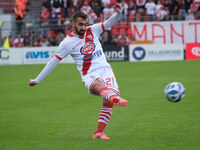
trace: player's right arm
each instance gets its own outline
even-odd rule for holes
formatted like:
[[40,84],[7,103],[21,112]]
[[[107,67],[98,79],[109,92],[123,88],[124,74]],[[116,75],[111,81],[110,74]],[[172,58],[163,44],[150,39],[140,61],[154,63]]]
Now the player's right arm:
[[115,4],[113,7],[113,8],[115,12],[111,17],[104,22],[98,23],[91,26],[93,33],[98,37],[103,31],[107,30],[117,23],[120,19],[121,14],[122,10],[122,8],[120,4]]
[[32,86],[33,86],[39,83],[49,74],[56,68],[60,61],[64,58],[69,54],[63,41],[62,41],[59,46],[57,52],[52,59],[48,62],[44,68],[40,73],[35,79],[31,79],[29,82],[29,85]]
[[60,60],[58,59],[54,56],[46,65],[45,67],[35,79],[31,79],[29,82],[29,85],[32,86],[33,86],[39,83],[50,73],[55,69],[58,64],[59,64]]

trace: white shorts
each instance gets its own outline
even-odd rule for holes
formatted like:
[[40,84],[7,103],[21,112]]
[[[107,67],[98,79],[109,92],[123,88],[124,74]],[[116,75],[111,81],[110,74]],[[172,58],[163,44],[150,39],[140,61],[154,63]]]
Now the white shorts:
[[111,67],[103,67],[99,68],[84,76],[83,76],[82,80],[85,86],[88,90],[88,92],[92,95],[97,95],[91,91],[91,87],[95,81],[99,81],[103,83],[108,89],[110,89],[118,95],[120,95],[120,93],[118,85],[112,69]]

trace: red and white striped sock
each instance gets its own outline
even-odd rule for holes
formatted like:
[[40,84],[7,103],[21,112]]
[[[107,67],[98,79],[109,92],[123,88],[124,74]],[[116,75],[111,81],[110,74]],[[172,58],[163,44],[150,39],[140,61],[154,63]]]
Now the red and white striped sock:
[[99,90],[99,95],[105,100],[110,102],[110,97],[113,96],[117,96],[116,93],[115,93],[111,90],[106,87],[103,88]]
[[110,119],[112,114],[113,104],[111,103],[105,103],[104,101],[103,106],[99,115],[98,124],[97,128],[96,133],[99,132],[103,132],[103,131],[108,123]]

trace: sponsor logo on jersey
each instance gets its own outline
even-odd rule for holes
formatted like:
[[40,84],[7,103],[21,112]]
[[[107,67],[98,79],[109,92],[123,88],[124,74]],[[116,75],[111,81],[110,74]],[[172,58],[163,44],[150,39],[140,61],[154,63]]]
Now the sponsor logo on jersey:
[[48,51],[36,51],[38,52],[33,51],[31,52],[27,52],[26,55],[26,59],[32,59],[45,58],[49,58],[50,56]]
[[100,50],[95,52],[91,55],[85,56],[85,57],[81,59],[85,62],[96,59],[102,56],[102,52]]
[[95,49],[95,44],[93,42],[90,42],[86,43],[83,47],[82,46],[80,50],[81,54],[86,55],[91,54]]

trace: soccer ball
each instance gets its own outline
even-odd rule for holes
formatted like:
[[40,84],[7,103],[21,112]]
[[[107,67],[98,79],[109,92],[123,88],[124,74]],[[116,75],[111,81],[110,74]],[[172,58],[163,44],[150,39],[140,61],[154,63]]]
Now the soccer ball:
[[174,82],[170,83],[166,86],[164,91],[165,93],[165,95],[168,101],[169,100],[170,102],[174,102],[174,103],[178,102],[184,97],[185,93],[185,89],[183,85],[181,83],[177,82]]

